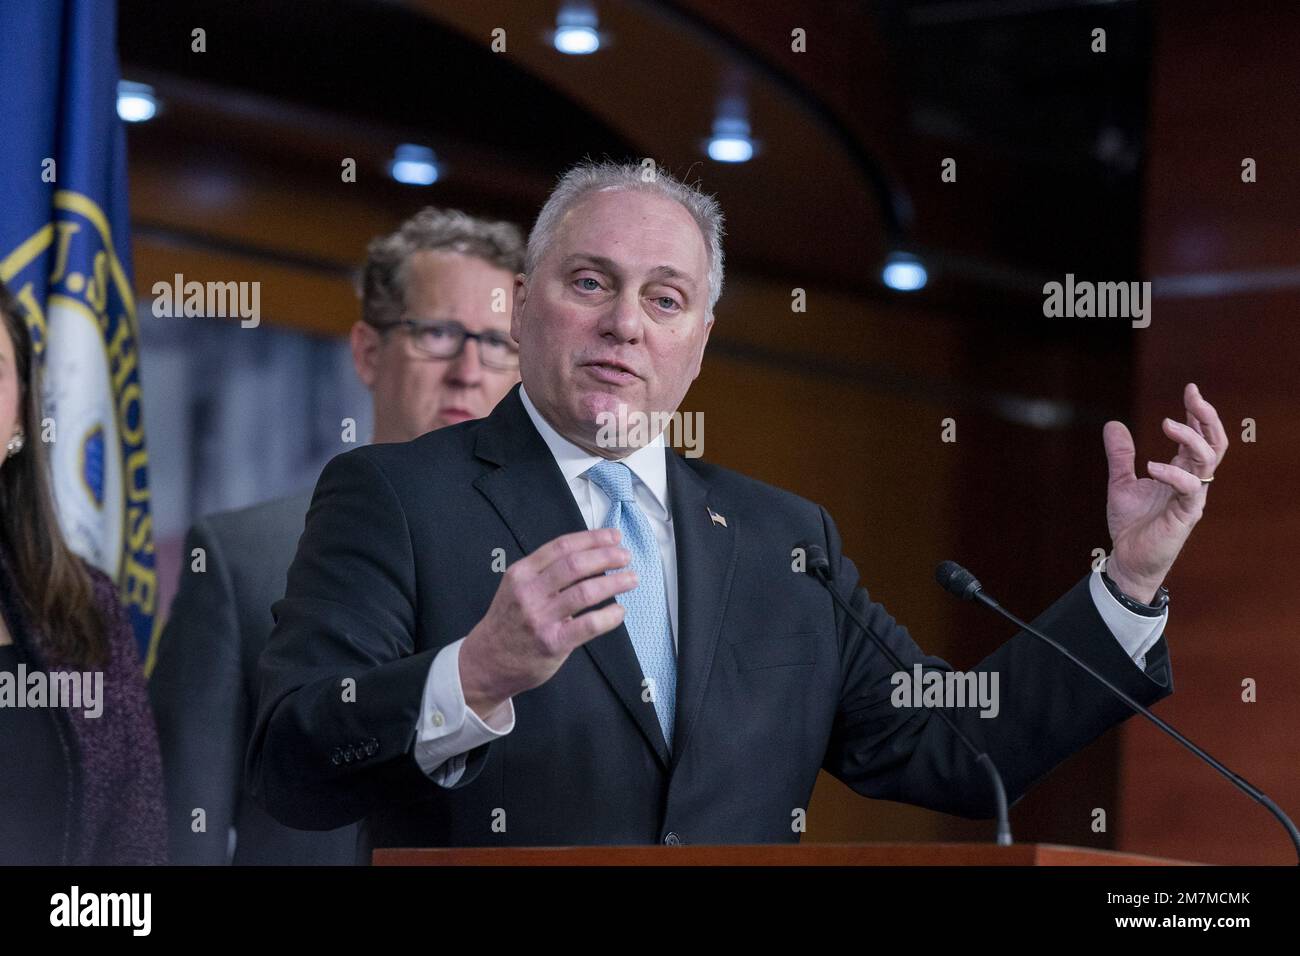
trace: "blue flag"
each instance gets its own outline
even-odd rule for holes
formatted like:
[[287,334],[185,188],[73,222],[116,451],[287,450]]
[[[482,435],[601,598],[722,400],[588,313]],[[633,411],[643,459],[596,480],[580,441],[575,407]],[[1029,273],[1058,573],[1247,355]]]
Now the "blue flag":
[[124,128],[117,114],[116,3],[111,0],[5,0],[0,10],[0,118],[0,181],[4,196],[0,225],[0,276],[25,309],[44,379],[43,434],[27,438],[47,443],[61,526],[71,548],[115,579],[144,659],[153,637],[157,592],[138,355],[138,328],[132,289]]

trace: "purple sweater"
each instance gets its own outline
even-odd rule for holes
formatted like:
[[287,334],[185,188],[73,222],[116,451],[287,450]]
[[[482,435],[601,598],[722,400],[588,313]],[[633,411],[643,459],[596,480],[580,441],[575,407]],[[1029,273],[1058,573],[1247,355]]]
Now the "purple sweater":
[[[63,711],[70,725],[79,769],[79,802],[73,807],[78,820],[78,838],[71,848],[69,862],[75,865],[166,864],[166,829],[159,744],[133,632],[112,581],[100,571],[87,565],[94,584],[94,600],[106,620],[109,657],[104,669],[101,715],[88,719],[83,709],[70,708]],[[15,640],[44,665],[46,670],[83,670],[79,665],[59,660],[14,604],[12,579],[4,549],[0,547],[0,597]]]

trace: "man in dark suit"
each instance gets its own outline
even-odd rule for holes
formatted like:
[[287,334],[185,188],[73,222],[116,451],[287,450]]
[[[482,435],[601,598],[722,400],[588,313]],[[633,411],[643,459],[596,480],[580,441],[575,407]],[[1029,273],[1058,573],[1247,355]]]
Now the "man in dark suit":
[[[990,816],[994,800],[986,776],[931,708],[895,700],[894,669],[797,563],[797,547],[810,541],[826,549],[837,588],[908,666],[949,672],[862,590],[830,516],[815,504],[722,468],[668,453],[662,434],[648,444],[609,434],[608,423],[675,411],[699,371],[723,277],[717,203],[663,174],[646,183],[639,167],[583,165],[565,176],[539,215],[516,286],[512,330],[521,348],[521,383],[486,419],[442,430],[406,444],[359,449],[333,459],[321,476],[260,671],[260,707],[247,758],[248,786],[274,817],[293,826],[324,829],[363,819],[363,847],[796,842],[817,774],[823,767],[863,794],[973,817]],[[1132,440],[1123,424],[1107,423],[1111,582],[1095,573],[1074,585],[1036,623],[1141,701],[1152,703],[1172,691],[1161,582],[1197,519],[1227,438],[1212,408],[1188,386],[1188,425],[1165,422],[1178,456],[1137,480]],[[1023,632],[982,661],[978,671],[1001,676],[997,716],[951,705],[951,715],[994,758],[1013,802],[1061,760],[1127,716],[1127,708]]]
[[[304,493],[201,519],[187,535],[181,581],[160,645],[148,687],[159,727],[167,789],[170,862],[188,864],[351,864],[356,856],[356,826],[348,825],[327,833],[296,831],[274,820],[250,799],[242,783],[244,758],[256,709],[256,663],[274,625],[269,608],[281,597],[311,498]],[[522,265],[523,237],[516,226],[429,207],[370,244],[363,276],[362,317],[352,328],[351,343],[356,372],[372,394],[375,442],[403,442],[437,428],[485,415],[518,380],[517,349],[508,334],[513,277]]]

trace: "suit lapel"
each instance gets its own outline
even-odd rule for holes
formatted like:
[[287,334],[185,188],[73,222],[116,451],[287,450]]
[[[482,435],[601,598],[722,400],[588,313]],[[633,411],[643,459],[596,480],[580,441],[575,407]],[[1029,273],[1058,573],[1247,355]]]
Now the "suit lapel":
[[668,492],[671,503],[677,559],[678,613],[678,684],[671,768],[676,768],[696,726],[714,658],[731,585],[736,560],[734,521],[726,517],[726,504],[710,500],[708,484],[677,454],[667,451]]
[[496,407],[480,428],[474,451],[480,459],[499,466],[480,475],[473,483],[475,488],[486,496],[508,527],[524,553],[529,554],[554,538],[564,534],[587,529],[585,522],[554,458],[524,409],[517,386]]
[[[525,411],[516,386],[481,425],[475,448],[477,457],[500,466],[476,478],[473,486],[488,499],[510,531],[524,554],[530,554],[547,542],[563,534],[586,530],[585,522],[555,459]],[[641,700],[642,671],[626,629],[621,623],[615,630],[587,642],[583,648],[623,704],[666,770],[669,765],[668,749],[653,709]]]

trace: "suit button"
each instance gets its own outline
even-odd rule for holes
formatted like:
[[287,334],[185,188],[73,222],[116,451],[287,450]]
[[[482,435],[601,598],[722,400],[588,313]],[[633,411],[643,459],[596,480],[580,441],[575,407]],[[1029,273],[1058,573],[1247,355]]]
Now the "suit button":
[[330,756],[331,763],[335,765],[340,765],[343,761],[343,756],[341,748],[335,748]]
[[368,756],[372,756],[378,751],[378,742],[372,738],[365,743],[365,754]]
[[352,763],[355,759],[355,752],[351,746],[348,746],[343,753],[343,758],[345,763]]
[[673,846],[681,845],[681,841],[678,835],[674,832],[670,831],[664,838],[662,842],[666,845]]

